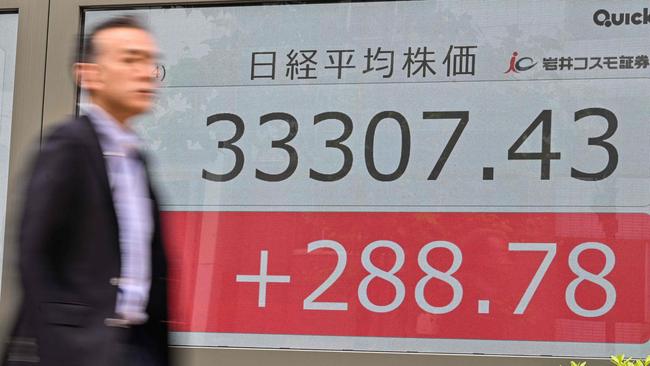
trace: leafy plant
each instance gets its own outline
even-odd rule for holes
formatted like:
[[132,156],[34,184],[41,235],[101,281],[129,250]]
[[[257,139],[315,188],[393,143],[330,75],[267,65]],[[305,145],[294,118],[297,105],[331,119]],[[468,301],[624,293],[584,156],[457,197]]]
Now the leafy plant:
[[[634,361],[631,357],[625,358],[625,355],[622,354],[620,355],[611,356],[611,361],[613,365],[618,366],[650,366],[650,355],[645,360],[639,359]],[[572,365],[573,366],[573,362]]]
[[[645,360],[640,359],[634,360],[630,357],[627,358],[622,354],[620,355],[611,356],[611,361],[614,366],[650,366],[650,355],[645,358]],[[580,362],[571,361],[569,366],[587,366],[586,361]]]

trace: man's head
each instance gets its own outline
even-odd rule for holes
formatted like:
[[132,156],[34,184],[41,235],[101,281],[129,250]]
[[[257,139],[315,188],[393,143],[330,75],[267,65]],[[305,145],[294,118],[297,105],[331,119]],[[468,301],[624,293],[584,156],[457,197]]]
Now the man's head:
[[83,47],[78,56],[74,68],[75,75],[78,85],[89,93],[93,102],[101,107],[122,123],[130,117],[146,112],[151,108],[157,83],[155,73],[158,51],[155,41],[149,32],[136,18],[130,17],[113,18],[98,25],[92,31],[84,40]]

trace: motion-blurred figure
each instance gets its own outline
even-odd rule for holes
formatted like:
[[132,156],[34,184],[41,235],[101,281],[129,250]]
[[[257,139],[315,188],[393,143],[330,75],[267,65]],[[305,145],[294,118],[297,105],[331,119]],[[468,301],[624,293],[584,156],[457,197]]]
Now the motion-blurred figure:
[[64,365],[69,366],[168,365],[166,260],[162,244],[158,205],[151,189],[138,138],[129,126],[129,119],[151,109],[157,83],[154,76],[158,52],[155,42],[148,30],[134,17],[119,17],[100,23],[88,36],[74,66],[76,80],[89,97],[90,103],[82,107],[82,115],[64,123],[45,138],[35,163],[27,189],[20,234],[20,268],[24,297],[15,329],[5,356],[4,365]]

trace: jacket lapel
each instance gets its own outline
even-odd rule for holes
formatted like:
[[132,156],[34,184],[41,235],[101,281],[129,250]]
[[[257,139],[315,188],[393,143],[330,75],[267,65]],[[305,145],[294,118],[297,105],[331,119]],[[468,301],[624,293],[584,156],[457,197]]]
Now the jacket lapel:
[[110,203],[110,211],[117,228],[117,219],[115,211],[113,199],[109,182],[106,164],[99,140],[98,136],[92,125],[92,123],[88,117],[84,115],[78,118],[83,139],[89,151],[88,158],[94,171],[94,176],[97,177],[100,188],[108,203]]

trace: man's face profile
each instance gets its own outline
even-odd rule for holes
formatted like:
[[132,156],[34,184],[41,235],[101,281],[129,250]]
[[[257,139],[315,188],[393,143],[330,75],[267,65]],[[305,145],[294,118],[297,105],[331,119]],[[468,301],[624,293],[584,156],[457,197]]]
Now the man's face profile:
[[102,30],[96,33],[92,41],[96,50],[94,59],[87,63],[78,63],[75,68],[81,87],[89,91],[94,102],[100,106],[120,121],[148,111],[151,107],[157,86],[157,82],[154,76],[157,59],[158,51],[155,41],[147,31],[135,28],[120,27]]

